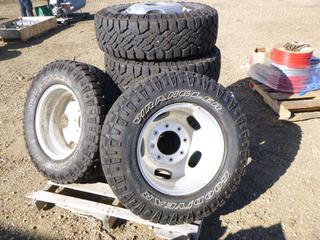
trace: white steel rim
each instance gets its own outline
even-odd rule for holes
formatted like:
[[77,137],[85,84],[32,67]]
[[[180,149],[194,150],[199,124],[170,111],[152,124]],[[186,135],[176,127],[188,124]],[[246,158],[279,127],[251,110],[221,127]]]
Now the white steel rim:
[[[223,162],[225,149],[224,136],[221,128],[215,117],[203,108],[195,104],[189,103],[177,103],[166,106],[157,112],[147,121],[138,137],[137,150],[137,160],[141,173],[148,184],[158,191],[167,195],[180,196],[190,194],[199,190],[205,186],[214,178]],[[198,124],[194,124],[194,118]],[[194,127],[200,126],[199,129]]]
[[201,7],[201,5],[196,3],[189,3],[167,2],[146,2],[144,3],[138,3],[130,5],[124,12],[128,14],[135,14],[139,15],[150,14],[176,14],[189,12],[195,9],[197,9]]
[[37,139],[41,148],[45,153],[48,156],[53,160],[62,160],[70,156],[76,148],[79,142],[82,130],[81,108],[78,99],[70,88],[61,84],[57,84],[48,88],[41,97],[37,106],[35,121],[35,127]]

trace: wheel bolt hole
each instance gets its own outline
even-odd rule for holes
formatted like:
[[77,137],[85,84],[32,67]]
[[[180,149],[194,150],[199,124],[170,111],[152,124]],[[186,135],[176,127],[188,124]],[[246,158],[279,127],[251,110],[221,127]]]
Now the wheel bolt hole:
[[167,124],[164,126],[167,128],[170,126]]
[[180,131],[181,131],[181,128],[179,126],[177,130]]
[[159,133],[156,131],[155,130],[154,135],[157,135]]
[[188,140],[186,138],[182,141],[186,142]]
[[159,155],[158,154],[157,159],[161,159],[161,156]]
[[171,158],[168,160],[171,162],[174,160]]
[[182,151],[180,151],[180,154],[184,154],[184,152]]

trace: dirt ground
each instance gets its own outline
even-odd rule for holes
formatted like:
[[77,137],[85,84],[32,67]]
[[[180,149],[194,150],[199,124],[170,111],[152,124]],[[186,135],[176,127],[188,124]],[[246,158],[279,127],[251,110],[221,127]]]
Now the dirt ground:
[[[265,105],[260,97],[248,89],[248,79],[241,65],[247,61],[247,57],[256,46],[265,46],[270,47],[275,43],[291,40],[297,40],[310,43],[315,49],[320,49],[320,35],[319,31],[320,13],[320,2],[316,0],[272,0],[268,1],[248,0],[239,1],[223,0],[202,1],[217,8],[220,17],[218,45],[222,52],[222,69],[220,83],[231,88],[243,106],[251,132],[251,150],[252,160],[238,190],[224,207],[204,221],[201,239],[320,239],[320,146],[320,119],[294,123],[286,123],[277,120],[277,116]],[[128,223],[108,233],[102,230],[99,222],[89,218],[85,218],[57,208],[46,211],[39,211],[24,197],[27,193],[38,190],[45,185],[46,181],[33,167],[25,147],[22,123],[25,97],[33,77],[45,64],[57,59],[75,59],[103,68],[103,54],[98,48],[95,40],[94,25],[92,19],[74,24],[69,27],[51,32],[43,36],[25,43],[5,44],[0,43],[0,239],[154,239],[153,231],[144,226]],[[20,13],[16,2],[5,0],[0,0],[0,19],[16,16]],[[122,1],[89,0],[85,10],[93,13],[105,6]],[[41,4],[36,1],[34,5]]]

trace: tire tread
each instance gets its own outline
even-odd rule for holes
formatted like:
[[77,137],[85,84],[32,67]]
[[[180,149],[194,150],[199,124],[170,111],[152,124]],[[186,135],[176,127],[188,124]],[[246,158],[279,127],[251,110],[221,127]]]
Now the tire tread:
[[[118,197],[122,204],[141,217],[157,223],[174,225],[188,222],[190,223],[202,219],[207,216],[218,208],[223,206],[228,198],[230,198],[232,192],[236,191],[247,164],[247,159],[249,156],[249,132],[245,118],[238,103],[236,101],[232,93],[214,81],[212,81],[206,76],[188,72],[169,72],[155,75],[144,81],[137,82],[118,99],[108,114],[102,132],[102,137],[100,145],[102,166],[109,185]],[[121,163],[123,159],[121,148],[122,143],[121,140],[122,129],[126,128],[129,120],[128,115],[124,116],[123,112],[127,112],[134,114],[138,108],[135,104],[135,99],[139,99],[142,91],[147,93],[154,91],[160,92],[164,89],[157,86],[166,86],[170,83],[172,91],[185,83],[184,79],[188,79],[188,86],[196,86],[200,87],[208,84],[207,91],[218,97],[223,105],[227,107],[232,105],[233,107],[229,109],[238,130],[238,136],[240,144],[240,150],[238,155],[239,161],[238,167],[231,175],[231,179],[225,189],[218,196],[208,203],[203,205],[201,209],[186,211],[182,213],[176,212],[166,213],[165,211],[155,212],[150,204],[146,203],[145,207],[139,208],[142,202],[140,197],[136,196],[134,192],[130,190],[130,183],[126,177],[126,170],[121,167]],[[133,107],[128,108],[125,104],[130,99]],[[114,157],[118,158],[118,162],[111,162]],[[117,178],[121,178],[120,182],[116,181]],[[116,132],[111,130],[117,128]],[[113,139],[117,139],[116,143]]]
[[[106,80],[105,74],[94,66],[78,62],[67,60],[57,60],[45,66],[34,79],[27,96],[27,100],[25,104],[25,111],[30,111],[28,104],[28,101],[41,84],[40,80],[51,72],[56,70],[64,72],[73,77],[76,82],[80,83],[82,93],[85,98],[86,112],[84,113],[87,123],[88,129],[86,129],[87,136],[84,143],[81,145],[85,146],[82,156],[71,168],[59,173],[53,173],[43,169],[41,167],[38,163],[36,157],[31,157],[32,161],[39,172],[40,172],[47,178],[58,183],[65,184],[81,181],[91,175],[87,173],[94,171],[97,175],[97,168],[99,168],[99,143],[102,126],[106,115],[112,104],[116,99],[120,92],[111,80]],[[30,156],[32,156],[34,145],[26,134],[27,130],[27,123],[24,121],[25,136],[27,148]]]
[[96,36],[100,49],[104,51],[109,55],[114,57],[133,60],[138,60],[157,61],[175,59],[189,58],[193,56],[199,56],[208,52],[214,48],[217,37],[218,25],[218,14],[215,9],[205,5],[203,8],[187,13],[174,14],[144,15],[136,15],[122,14],[115,11],[119,9],[126,8],[130,5],[128,4],[109,7],[101,10],[95,16]]

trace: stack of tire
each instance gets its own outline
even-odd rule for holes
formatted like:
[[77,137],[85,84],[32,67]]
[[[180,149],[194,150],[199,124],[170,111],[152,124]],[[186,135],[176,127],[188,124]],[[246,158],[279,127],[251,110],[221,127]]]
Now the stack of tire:
[[118,5],[103,9],[95,15],[96,33],[99,46],[105,53],[105,72],[87,64],[70,61],[57,61],[46,66],[34,80],[27,97],[25,115],[25,135],[29,152],[35,165],[48,179],[60,183],[71,183],[77,181],[85,181],[83,176],[96,176],[100,165],[108,183],[122,204],[136,214],[147,220],[163,224],[180,224],[202,219],[224,204],[238,185],[248,158],[249,136],[245,118],[233,94],[217,83],[220,72],[220,50],[215,46],[218,24],[218,15],[215,9],[199,3],[174,3],[146,3]]
[[105,53],[105,61],[106,71],[112,78],[121,90],[126,90],[130,84],[148,76],[159,73],[173,70],[194,72],[208,76],[214,80],[218,80],[220,71],[220,64],[221,58],[219,49],[215,45],[217,37],[218,25],[218,15],[216,10],[210,7],[197,3],[153,3],[147,3],[145,4],[128,4],[113,6],[102,10],[97,13],[95,17],[96,27],[96,34],[99,46]]

